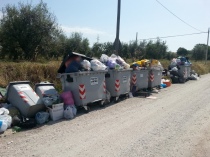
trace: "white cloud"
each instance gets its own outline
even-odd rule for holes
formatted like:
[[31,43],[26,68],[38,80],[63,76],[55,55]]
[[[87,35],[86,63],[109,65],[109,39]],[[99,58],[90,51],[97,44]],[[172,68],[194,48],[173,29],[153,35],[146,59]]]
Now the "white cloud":
[[97,30],[87,27],[75,27],[61,26],[62,30],[67,33],[79,32],[79,33],[91,35],[107,35],[107,33],[102,31]]

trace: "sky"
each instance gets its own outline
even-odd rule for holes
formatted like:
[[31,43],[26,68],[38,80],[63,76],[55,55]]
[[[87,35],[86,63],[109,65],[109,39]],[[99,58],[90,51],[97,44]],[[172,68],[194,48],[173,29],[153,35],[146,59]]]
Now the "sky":
[[[73,32],[79,32],[83,34],[83,36],[89,39],[91,45],[97,41],[97,36],[99,36],[99,42],[115,41],[116,30],[117,8],[117,0],[42,0],[47,3],[49,9],[56,17],[59,25],[68,37]],[[138,32],[138,39],[144,39],[168,36],[195,33],[200,32],[190,27],[171,14],[165,9],[155,0],[121,0],[121,14],[120,37],[120,42],[128,42],[136,39],[136,32]],[[183,20],[194,27],[202,31],[206,32],[210,26],[210,0],[159,0],[161,3]],[[179,47],[183,47],[189,50],[193,49],[194,45],[199,43],[206,44],[207,40],[207,34],[200,34],[198,35],[163,39],[161,39],[167,43],[169,51],[176,52]],[[37,4],[40,0],[0,0],[0,8],[1,8],[8,4],[12,4],[17,5],[18,2]],[[2,17],[2,13],[0,11],[0,18]]]

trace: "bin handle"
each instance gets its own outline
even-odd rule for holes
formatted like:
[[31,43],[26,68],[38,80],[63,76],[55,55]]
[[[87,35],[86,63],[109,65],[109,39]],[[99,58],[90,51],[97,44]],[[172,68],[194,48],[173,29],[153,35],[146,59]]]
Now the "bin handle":
[[67,75],[66,81],[69,82],[73,82],[73,78],[69,75]]
[[110,78],[110,74],[108,73],[106,73],[105,76],[105,78]]

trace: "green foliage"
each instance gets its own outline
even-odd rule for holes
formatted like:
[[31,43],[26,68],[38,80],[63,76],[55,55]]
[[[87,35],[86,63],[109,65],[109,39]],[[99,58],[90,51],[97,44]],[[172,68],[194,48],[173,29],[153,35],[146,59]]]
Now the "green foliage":
[[[192,52],[192,57],[196,60],[204,60],[205,58],[206,51],[207,47],[205,44],[196,44],[193,49]],[[208,53],[210,56],[209,52],[210,54],[210,48]]]
[[41,1],[38,5],[34,6],[27,4],[19,3],[18,6],[7,5],[3,10],[3,17],[0,22],[0,41],[2,48],[3,46],[1,55],[4,56],[8,55],[10,59],[11,58],[15,60],[18,59],[35,60],[39,53],[44,53],[44,54],[49,52],[49,48],[55,41],[59,33],[59,31],[55,19],[54,15],[49,12],[46,4]]
[[188,54],[188,50],[182,47],[180,47],[177,51],[177,55],[180,56],[187,56]]

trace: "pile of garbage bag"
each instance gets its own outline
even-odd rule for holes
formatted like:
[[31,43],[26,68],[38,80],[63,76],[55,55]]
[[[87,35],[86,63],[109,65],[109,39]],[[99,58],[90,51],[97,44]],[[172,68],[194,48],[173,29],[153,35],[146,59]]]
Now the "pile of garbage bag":
[[106,66],[97,59],[89,59],[91,60],[84,59],[78,55],[79,56],[75,55],[73,56],[68,58],[68,59],[65,63],[65,73],[71,73],[83,71],[96,71],[107,70],[107,66]]
[[114,54],[112,54],[109,58],[106,54],[102,54],[101,58],[100,56],[100,61],[106,65],[109,69],[113,69],[117,70],[128,69],[130,68],[130,65],[125,62],[121,57]]
[[[177,58],[173,58],[170,64],[169,68],[172,69],[175,67],[179,66],[180,65],[192,65],[191,62],[190,62],[188,57],[179,57]],[[176,70],[175,68],[174,71]]]
[[144,69],[148,68],[160,70],[163,70],[163,68],[161,64],[158,60],[152,59],[153,60],[144,59],[143,60],[137,61],[131,64],[131,68],[135,69],[133,70],[140,69]]

